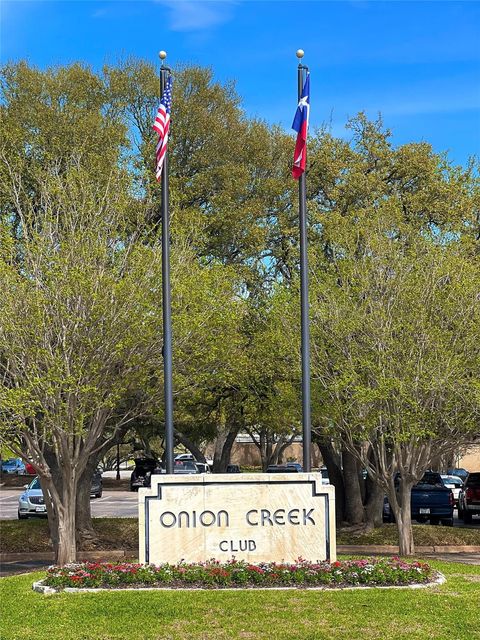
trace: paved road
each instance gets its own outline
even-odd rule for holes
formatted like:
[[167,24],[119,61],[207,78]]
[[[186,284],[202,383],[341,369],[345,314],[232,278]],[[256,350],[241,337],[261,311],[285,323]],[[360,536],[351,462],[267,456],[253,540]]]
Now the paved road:
[[[92,517],[137,517],[138,513],[138,498],[137,494],[126,491],[104,490],[102,498],[92,499],[91,501]],[[12,488],[6,489],[2,488],[0,491],[0,519],[16,519],[18,510],[18,498],[23,489],[17,488]]]

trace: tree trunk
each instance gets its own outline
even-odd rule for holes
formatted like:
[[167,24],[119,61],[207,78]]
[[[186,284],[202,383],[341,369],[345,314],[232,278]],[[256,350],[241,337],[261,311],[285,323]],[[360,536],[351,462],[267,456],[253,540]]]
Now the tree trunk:
[[204,455],[200,450],[197,445],[181,432],[175,429],[174,432],[176,440],[181,444],[187,448],[198,462],[206,463],[206,459]]
[[96,547],[98,539],[92,524],[90,498],[90,494],[93,475],[97,467],[99,456],[95,455],[94,457],[90,458],[83,473],[80,478],[78,484],[76,504],[76,538],[79,549],[88,550]]
[[336,523],[338,524],[342,522],[344,517],[345,499],[345,489],[342,472],[340,464],[340,460],[338,455],[330,441],[319,441],[318,444],[322,457],[324,463],[327,469],[330,483],[334,485],[335,489]]
[[76,505],[76,538],[79,549],[85,550],[94,549],[99,541],[92,524],[90,495],[92,479],[100,461],[110,450],[122,442],[129,427],[123,426],[117,430],[115,439],[105,444],[94,454],[89,459],[84,470],[79,479],[77,488]]
[[399,556],[410,556],[414,554],[414,545],[412,524],[411,517],[411,491],[413,484],[400,480],[400,485],[398,491],[395,491],[393,495],[389,495],[390,505],[393,509],[397,525],[399,541]]
[[343,464],[343,476],[345,491],[345,511],[344,516],[346,521],[352,525],[357,525],[363,523],[364,519],[364,510],[360,485],[357,459],[348,450],[343,450],[342,454]]
[[51,477],[50,481],[40,475],[38,475],[47,511],[48,523],[50,535],[54,551],[58,545],[58,516],[57,511],[51,498],[51,492],[49,489],[51,482],[56,488],[58,493],[63,497],[63,482],[58,463],[57,458],[51,449],[46,446],[44,453],[45,458],[49,466]]
[[63,499],[61,503],[55,506],[58,514],[58,543],[54,549],[55,553],[55,562],[59,567],[76,561],[76,542],[75,527],[76,497],[77,483],[71,481],[67,483],[64,478],[63,493]]
[[215,450],[213,466],[213,473],[222,473],[226,472],[226,468],[230,461],[232,448],[239,430],[239,426],[233,426],[227,433],[223,432],[217,439]]
[[273,436],[270,433],[266,432],[265,437],[265,455],[262,462],[263,470],[265,472],[269,465],[272,458],[273,446],[272,440]]
[[383,525],[383,514],[384,492],[383,488],[379,484],[375,482],[367,475],[366,486],[365,520],[365,529],[368,531]]

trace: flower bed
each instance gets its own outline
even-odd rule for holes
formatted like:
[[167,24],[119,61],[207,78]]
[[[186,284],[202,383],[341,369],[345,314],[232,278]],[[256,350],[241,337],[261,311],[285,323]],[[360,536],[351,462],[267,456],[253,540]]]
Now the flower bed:
[[395,557],[313,563],[300,558],[295,564],[271,563],[249,564],[248,562],[232,560],[226,564],[212,559],[204,563],[148,565],[129,563],[102,563],[90,562],[49,568],[43,585],[57,589],[70,588],[115,588],[150,587],[191,588],[314,587],[392,586],[430,583],[436,578],[436,574],[427,563],[415,561],[409,562]]

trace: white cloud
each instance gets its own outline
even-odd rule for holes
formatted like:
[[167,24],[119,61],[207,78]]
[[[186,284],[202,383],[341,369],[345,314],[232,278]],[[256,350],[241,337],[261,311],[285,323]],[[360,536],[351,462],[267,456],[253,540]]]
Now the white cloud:
[[227,21],[232,17],[232,8],[235,3],[231,0],[156,0],[161,4],[165,6],[169,11],[170,29],[174,31],[192,31],[205,30],[214,27]]

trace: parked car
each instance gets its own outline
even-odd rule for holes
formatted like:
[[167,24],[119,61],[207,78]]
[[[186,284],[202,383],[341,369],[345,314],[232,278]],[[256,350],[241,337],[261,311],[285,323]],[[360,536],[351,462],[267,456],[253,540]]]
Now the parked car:
[[[204,473],[199,469],[198,465],[201,464],[190,460],[174,460],[173,472],[174,474],[187,475],[197,474]],[[166,474],[166,469],[162,467],[161,469],[155,469],[153,473],[157,473]],[[150,478],[149,482],[148,486],[150,486]]]
[[159,466],[158,461],[154,458],[138,458],[134,460],[135,466],[131,474],[130,483],[130,491],[138,491],[139,488],[145,487],[149,487],[151,482],[151,475]]
[[447,474],[457,476],[461,478],[464,483],[468,475],[468,471],[466,469],[462,468],[450,468],[452,469],[447,469]]
[[226,473],[241,473],[241,470],[239,465],[237,464],[228,464],[226,468]]
[[452,492],[454,497],[454,506],[457,506],[458,504],[459,493],[463,486],[463,482],[459,476],[442,474],[441,477],[445,487],[449,488]]
[[94,474],[92,478],[91,488],[90,492],[90,496],[96,498],[101,498],[103,493],[103,484],[102,473],[98,468]]
[[19,458],[11,458],[1,462],[1,469],[2,473],[17,475],[21,475],[25,473],[25,465],[23,461]]
[[[420,482],[412,487],[411,498],[411,519],[420,522],[424,522],[428,521],[432,524],[439,524],[440,520],[443,525],[449,526],[453,526],[453,519],[454,499],[452,491],[444,485],[439,473],[429,471],[425,473]],[[393,510],[392,510],[387,498],[384,499],[383,516],[384,520],[391,522],[395,521]],[[399,484],[398,477],[395,484]]]
[[480,472],[469,473],[469,474],[459,495],[458,512],[458,516],[463,519],[464,523],[469,524],[472,522],[472,515],[480,515]]
[[199,462],[195,461],[194,463],[199,471],[199,473],[209,473],[211,472],[210,467],[207,463]]
[[330,484],[329,476],[328,475],[328,471],[326,467],[323,467],[319,469],[319,471],[322,477],[322,484],[326,485]]
[[[188,475],[193,474],[199,474],[203,472],[200,470],[198,465],[201,464],[190,460],[183,459],[179,460],[175,460],[173,471],[174,474]],[[166,472],[162,470],[163,473]]]
[[174,460],[177,461],[177,460],[182,461],[187,461],[185,460],[191,461],[195,461],[195,457],[190,453],[185,453],[183,454],[179,454],[175,456]]
[[288,467],[292,467],[296,468],[297,472],[303,472],[303,468],[301,464],[297,462],[287,462],[286,465]]
[[[25,491],[20,495],[18,503],[18,519],[26,519],[30,517],[47,517],[46,507],[42,489],[40,483],[39,478],[35,477],[29,485],[25,485]],[[90,497],[101,497],[103,489],[101,472],[97,470],[92,479]]]
[[43,494],[38,477],[35,477],[33,481],[29,485],[25,485],[25,491],[19,496],[18,511],[18,519],[26,519],[29,517],[46,517],[47,515],[45,503]]
[[30,463],[26,463],[25,468],[25,470],[26,474],[31,475],[36,475],[36,471],[32,464]]
[[295,466],[281,465],[269,465],[267,468],[266,473],[297,473],[300,471]]

